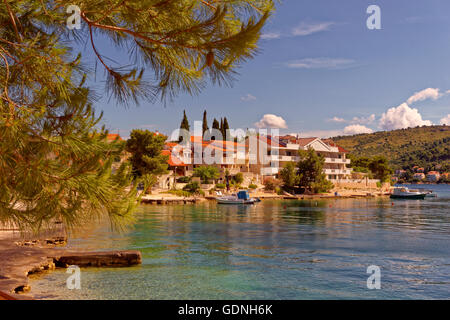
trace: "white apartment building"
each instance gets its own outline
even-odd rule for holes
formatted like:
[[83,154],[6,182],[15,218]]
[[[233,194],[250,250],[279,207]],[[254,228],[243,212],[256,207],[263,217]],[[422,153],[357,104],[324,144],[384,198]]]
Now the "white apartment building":
[[[191,136],[191,143],[187,146],[178,150],[175,157],[176,142],[167,143],[165,153],[172,156],[169,160],[170,168],[180,175],[191,175],[196,167],[206,165],[213,165],[218,167],[223,174],[226,170],[232,174],[239,172],[253,174],[259,179],[270,176],[277,176],[286,163],[299,161],[298,151],[312,149],[325,158],[324,172],[329,180],[340,180],[350,178],[353,169],[346,167],[351,162],[346,157],[347,151],[335,144],[330,140],[323,140],[319,138],[299,138],[292,136],[275,137],[265,136],[254,136],[246,139],[245,143],[240,143],[225,141],[205,141],[200,137]],[[201,159],[199,163],[196,159]],[[218,157],[214,156],[217,152]]]
[[269,136],[258,137],[258,149],[263,148],[267,156],[266,161],[260,161],[255,165],[250,165],[251,171],[264,176],[276,176],[287,162],[295,162],[299,160],[298,153],[299,150],[308,150],[310,147],[325,158],[324,172],[329,180],[338,180],[350,178],[353,169],[347,167],[351,160],[346,158],[347,151],[333,143],[331,140],[323,140],[319,138],[301,138],[290,136],[276,137],[273,139]]

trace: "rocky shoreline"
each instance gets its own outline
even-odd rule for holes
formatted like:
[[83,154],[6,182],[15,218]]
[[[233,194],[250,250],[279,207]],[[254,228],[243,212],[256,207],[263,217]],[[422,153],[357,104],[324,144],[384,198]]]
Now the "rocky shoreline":
[[13,300],[34,299],[29,293],[31,288],[28,281],[28,276],[34,274],[58,268],[66,268],[71,265],[75,265],[81,267],[124,267],[136,265],[142,263],[141,253],[135,250],[121,251],[95,252],[80,252],[70,251],[60,247],[66,245],[66,238],[58,236],[47,238],[39,238],[32,240],[27,240],[19,239],[13,236],[5,236],[6,231],[0,231],[3,235],[0,239],[0,300]]

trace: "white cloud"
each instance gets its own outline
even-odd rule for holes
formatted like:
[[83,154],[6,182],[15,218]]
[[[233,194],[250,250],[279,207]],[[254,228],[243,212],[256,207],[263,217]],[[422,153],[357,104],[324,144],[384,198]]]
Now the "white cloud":
[[415,93],[406,101],[408,105],[410,105],[418,101],[423,101],[429,99],[436,100],[442,96],[439,89],[437,88],[428,88],[421,91]]
[[338,68],[347,67],[353,64],[354,60],[349,59],[333,58],[303,58],[305,59],[296,60],[286,63],[286,66],[290,68],[301,69],[333,69]]
[[346,135],[351,135],[368,133],[372,133],[373,131],[373,130],[365,126],[358,124],[353,124],[355,125],[350,125],[344,128],[343,133]]
[[346,122],[346,120],[342,118],[340,118],[336,116],[333,117],[333,118],[326,120],[330,122],[335,122],[339,123]]
[[248,94],[246,95],[242,97],[241,96],[241,100],[246,102],[253,101],[257,100],[258,99],[254,96],[250,94]]
[[277,32],[271,32],[267,33],[263,33],[261,36],[261,40],[262,39],[268,40],[277,39],[281,37],[281,34]]
[[319,23],[302,23],[298,26],[296,28],[292,29],[292,34],[295,36],[305,36],[310,35],[314,33],[325,31],[330,29],[329,28],[335,23],[333,22],[323,22]]
[[392,130],[412,127],[421,126],[428,126],[432,125],[432,122],[428,120],[423,120],[421,115],[416,108],[410,108],[406,102],[397,107],[391,108],[385,113],[383,113],[381,118],[379,122],[379,127],[385,130]]
[[450,125],[450,114],[448,114],[448,115],[440,120],[440,124],[443,125]]
[[352,124],[371,124],[375,121],[376,117],[375,114],[373,114],[367,117],[354,117],[351,121]]
[[287,125],[285,120],[281,117],[277,116],[273,114],[265,114],[259,122],[255,123],[256,128],[276,128],[283,129],[287,128]]

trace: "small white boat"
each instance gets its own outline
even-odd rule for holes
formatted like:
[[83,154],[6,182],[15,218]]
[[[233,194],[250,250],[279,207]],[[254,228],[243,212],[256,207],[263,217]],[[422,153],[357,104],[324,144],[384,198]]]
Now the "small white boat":
[[250,198],[248,191],[241,191],[236,195],[220,197],[216,198],[217,202],[220,204],[253,204],[261,201],[260,199],[256,198]]
[[402,187],[400,188],[395,188],[393,192],[390,196],[390,198],[395,199],[424,199],[427,194],[426,192],[423,192],[419,190],[410,190],[406,187]]

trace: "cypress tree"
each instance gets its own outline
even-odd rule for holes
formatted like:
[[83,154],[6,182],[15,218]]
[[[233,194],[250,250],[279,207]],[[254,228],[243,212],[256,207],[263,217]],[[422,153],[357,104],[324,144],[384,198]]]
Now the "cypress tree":
[[[215,118],[214,118],[212,126],[212,129],[219,130],[220,132],[220,125],[217,119]],[[216,137],[214,136],[210,139],[212,140],[216,140]]]
[[214,118],[212,126],[213,129],[220,130],[220,125],[217,119],[215,118]]
[[[185,110],[184,109],[183,118],[180,125],[180,129],[185,130],[188,132],[190,131],[190,127],[189,122],[187,118]],[[178,140],[178,142],[181,142],[183,139],[181,133]]]
[[223,124],[223,130],[222,128],[223,136],[223,140],[226,140],[227,136],[226,138],[227,130],[231,129],[229,127],[229,125],[226,117],[224,117]]
[[184,109],[183,118],[180,125],[180,129],[184,129],[188,131],[190,131],[190,127],[189,122],[187,118],[185,110]]
[[206,109],[203,114],[202,131],[204,135],[205,133],[205,132],[209,130],[209,128],[207,122],[207,114]]

